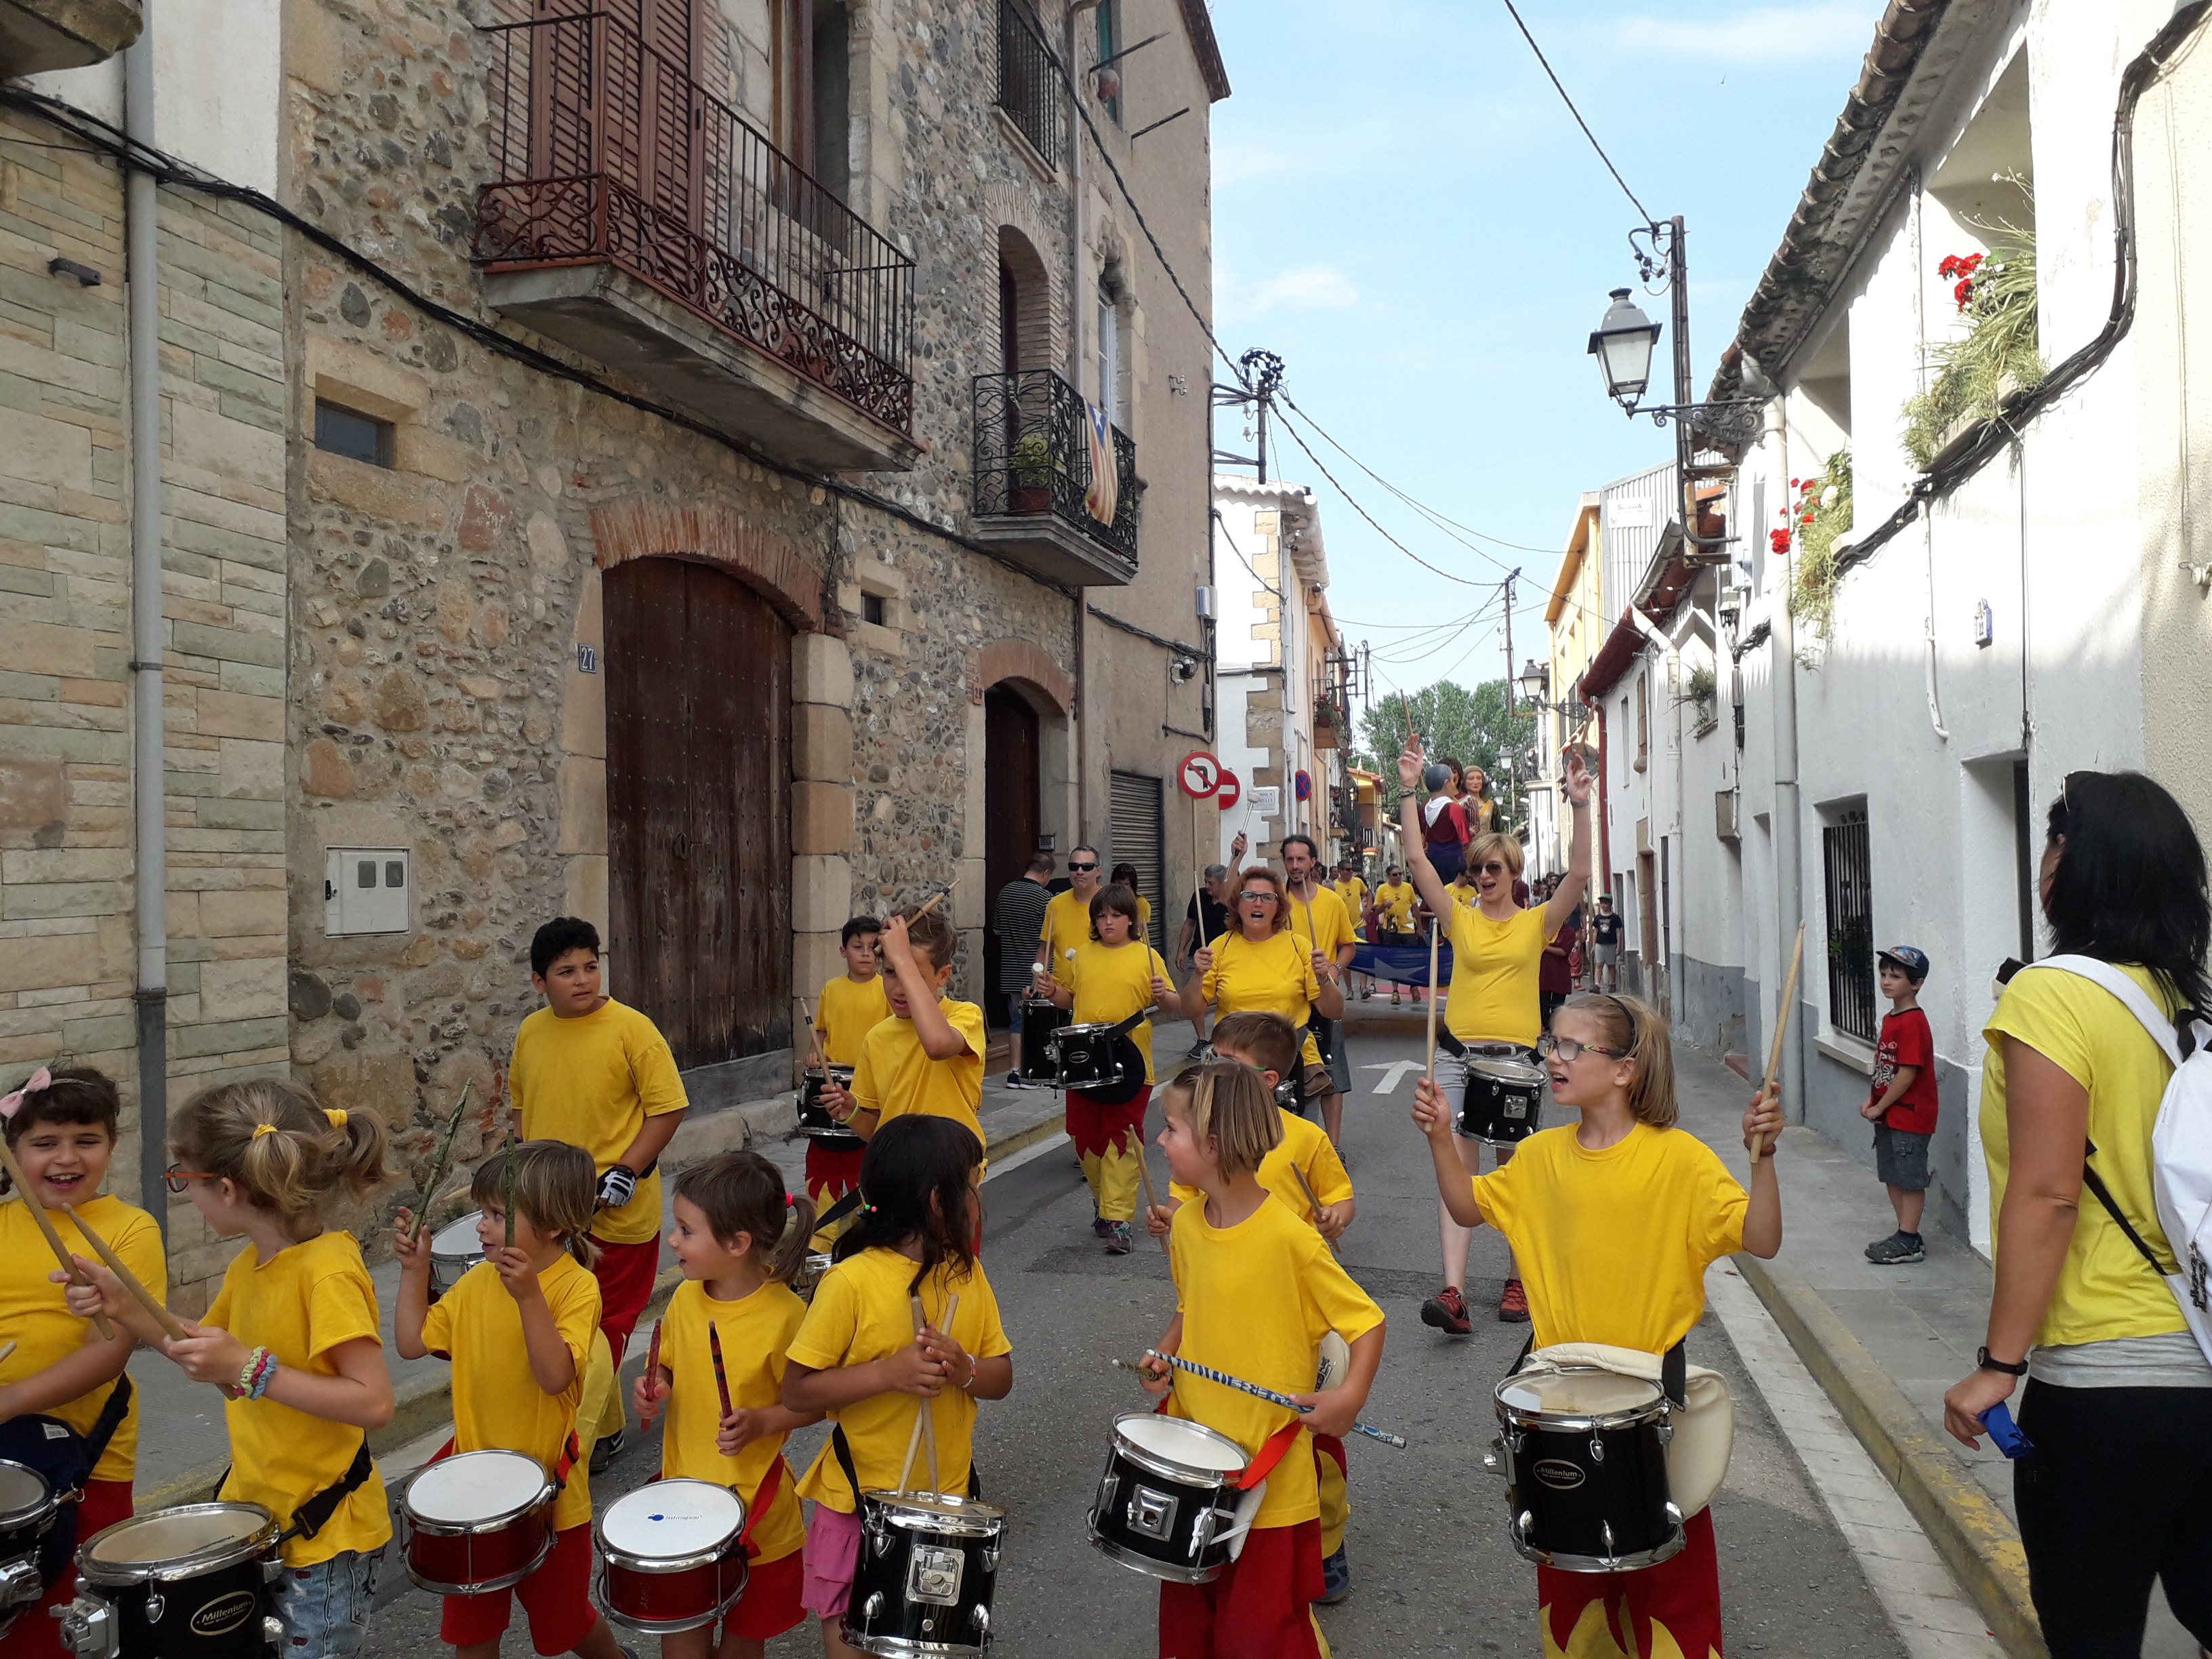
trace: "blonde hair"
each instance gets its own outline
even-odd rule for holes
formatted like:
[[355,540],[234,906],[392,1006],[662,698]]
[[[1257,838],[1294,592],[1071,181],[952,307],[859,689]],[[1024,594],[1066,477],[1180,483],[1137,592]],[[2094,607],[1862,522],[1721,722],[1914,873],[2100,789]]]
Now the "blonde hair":
[[[1291,925],[1290,902],[1282,877],[1270,866],[1256,865],[1236,872],[1239,889],[1254,880],[1264,880],[1273,889],[1276,899],[1272,933],[1280,933]],[[1232,894],[1231,908],[1236,925],[1231,936],[1242,936],[1242,916],[1236,914],[1236,905],[1242,901]]]
[[808,1195],[787,1192],[783,1176],[758,1152],[732,1150],[688,1166],[675,1178],[674,1194],[699,1208],[716,1241],[726,1246],[739,1233],[746,1234],[772,1278],[788,1285],[795,1283],[803,1270],[816,1224],[816,1208]]
[[1589,1018],[1597,1026],[1602,1046],[1619,1051],[1635,1070],[1627,1088],[1629,1106],[1637,1120],[1656,1128],[1672,1128],[1680,1118],[1671,1052],[1671,1042],[1666,1021],[1651,1006],[1636,999],[1602,993],[1587,993],[1571,997],[1560,1009]]
[[1517,878],[1523,873],[1525,861],[1523,849],[1516,837],[1506,832],[1492,830],[1481,834],[1468,847],[1465,868],[1471,873],[1492,854],[1502,855],[1511,874]]
[[251,1205],[275,1212],[295,1243],[321,1233],[327,1198],[335,1191],[365,1199],[386,1180],[386,1133],[380,1119],[374,1111],[327,1111],[309,1090],[286,1079],[265,1078],[214,1085],[191,1098],[174,1121],[170,1147],[178,1158],[203,1176],[233,1180]]
[[1186,1070],[1169,1087],[1187,1093],[1185,1109],[1194,1139],[1202,1150],[1209,1138],[1214,1142],[1214,1164],[1224,1177],[1256,1172],[1267,1154],[1283,1139],[1282,1114],[1257,1071],[1240,1062],[1214,1061]]
[[1231,1047],[1241,1055],[1280,1078],[1288,1076],[1299,1061],[1299,1040],[1297,1030],[1285,1017],[1266,1011],[1247,1011],[1220,1017],[1214,1024],[1211,1042],[1218,1052]]
[[[595,1212],[598,1171],[592,1155],[573,1144],[547,1139],[520,1142],[511,1150],[514,1170],[514,1211],[539,1233],[558,1237],[568,1254],[586,1269],[592,1267],[600,1252],[588,1233]],[[480,1206],[496,1199],[504,1205],[508,1152],[502,1151],[482,1161],[473,1171],[470,1198]]]

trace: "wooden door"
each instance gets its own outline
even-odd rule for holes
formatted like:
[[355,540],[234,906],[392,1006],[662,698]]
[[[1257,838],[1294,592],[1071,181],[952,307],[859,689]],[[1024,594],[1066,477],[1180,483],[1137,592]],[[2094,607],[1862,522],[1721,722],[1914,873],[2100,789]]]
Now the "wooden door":
[[[1038,846],[1041,821],[1041,748],[1038,715],[1019,695],[1001,685],[986,691],[986,824],[985,846],[987,907],[1006,882],[1020,878]],[[1006,1008],[998,992],[1000,943],[994,928],[985,933],[987,1008],[1003,1024]],[[1034,941],[1015,941],[1014,949],[1027,951]]]
[[609,952],[615,994],[654,1018],[684,1068],[773,1051],[791,1043],[790,630],[763,600],[735,579],[702,564],[642,558],[611,568],[605,575],[610,876]]

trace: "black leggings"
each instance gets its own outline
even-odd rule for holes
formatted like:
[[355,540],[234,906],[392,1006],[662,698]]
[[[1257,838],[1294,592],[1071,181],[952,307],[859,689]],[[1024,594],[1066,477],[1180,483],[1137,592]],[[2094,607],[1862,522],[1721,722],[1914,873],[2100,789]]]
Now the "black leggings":
[[2058,1387],[2030,1379],[2018,1419],[2035,1449],[2014,1467],[2015,1498],[2034,1604],[2052,1659],[2139,1659],[2153,1578],[2161,1580],[2172,1612],[2201,1645],[2212,1646],[2212,1389]]

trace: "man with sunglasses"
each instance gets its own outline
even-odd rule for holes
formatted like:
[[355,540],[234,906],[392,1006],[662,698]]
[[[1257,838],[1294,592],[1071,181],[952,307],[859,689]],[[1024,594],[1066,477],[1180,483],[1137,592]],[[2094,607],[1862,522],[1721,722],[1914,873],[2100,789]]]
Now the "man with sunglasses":
[[1070,886],[1053,897],[1046,908],[1035,962],[1046,971],[1057,975],[1077,948],[1091,941],[1090,905],[1101,886],[1101,856],[1096,848],[1084,844],[1071,850],[1067,865]]
[[[1340,979],[1348,983],[1347,969],[1356,953],[1352,922],[1339,894],[1321,881],[1321,868],[1314,840],[1301,832],[1284,836],[1279,844],[1286,879],[1290,928],[1314,954],[1317,969],[1324,958],[1337,965]],[[1351,1085],[1348,1055],[1345,1049],[1341,1020],[1314,1018],[1316,1042],[1337,1091],[1321,1098],[1324,1127],[1333,1146],[1340,1146],[1343,1098]]]

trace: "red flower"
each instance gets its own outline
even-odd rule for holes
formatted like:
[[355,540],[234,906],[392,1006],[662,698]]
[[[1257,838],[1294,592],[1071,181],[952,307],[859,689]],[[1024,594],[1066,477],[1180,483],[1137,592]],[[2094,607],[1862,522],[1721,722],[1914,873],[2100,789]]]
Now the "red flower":
[[1802,481],[1797,478],[1794,477],[1790,480],[1790,488],[1800,488],[1802,485]]
[[1959,309],[1962,311],[1967,307],[1971,301],[1974,283],[1969,279],[1959,281],[1954,289],[1954,296]]
[[1790,550],[1791,533],[1788,529],[1778,529],[1770,533],[1770,544],[1772,552],[1777,555],[1785,555]]

